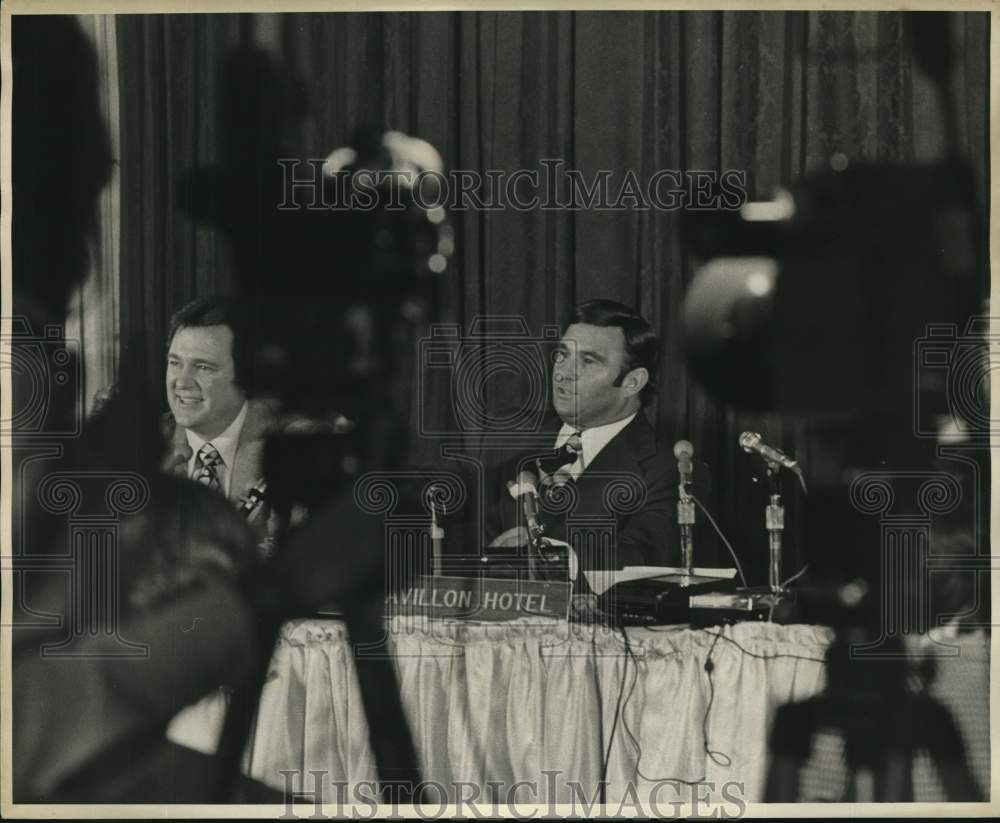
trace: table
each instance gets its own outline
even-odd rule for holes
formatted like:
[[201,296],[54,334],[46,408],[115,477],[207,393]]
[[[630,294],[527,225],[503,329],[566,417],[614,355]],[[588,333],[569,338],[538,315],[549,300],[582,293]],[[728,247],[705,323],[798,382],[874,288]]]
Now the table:
[[[610,738],[607,802],[620,803],[633,789],[644,802],[659,784],[658,802],[667,810],[677,790],[663,780],[706,781],[719,793],[728,781],[743,784],[732,789],[748,802],[762,800],[769,724],[778,704],[815,695],[824,687],[823,655],[834,635],[825,627],[752,623],[702,630],[681,627],[631,628],[627,634],[633,655],[626,655],[622,633],[602,626],[539,620],[477,625],[417,618],[396,618],[388,624],[399,680],[424,775],[456,802],[463,781],[505,799],[513,791],[517,803],[569,803],[592,798]],[[314,792],[317,770],[330,798],[331,785],[345,783],[349,791],[377,777],[344,625],[336,621],[302,620],[285,625],[276,649],[245,766],[251,776],[279,789]]]

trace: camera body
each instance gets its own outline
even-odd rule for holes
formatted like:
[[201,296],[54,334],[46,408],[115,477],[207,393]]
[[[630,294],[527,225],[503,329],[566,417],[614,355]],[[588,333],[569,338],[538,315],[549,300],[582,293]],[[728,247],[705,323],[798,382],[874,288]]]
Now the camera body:
[[925,165],[859,166],[813,174],[770,203],[748,204],[742,211],[685,215],[685,238],[702,263],[685,300],[685,349],[690,368],[712,396],[742,408],[790,414],[816,421],[858,422],[876,414],[904,425],[912,419],[914,344],[926,337],[931,324],[964,323],[978,311],[985,259],[982,223],[973,173],[966,163],[954,160]]

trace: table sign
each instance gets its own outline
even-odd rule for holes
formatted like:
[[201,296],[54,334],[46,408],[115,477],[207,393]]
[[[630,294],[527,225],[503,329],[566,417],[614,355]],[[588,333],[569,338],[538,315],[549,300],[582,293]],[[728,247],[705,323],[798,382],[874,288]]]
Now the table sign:
[[559,582],[450,576],[420,576],[413,585],[386,596],[386,614],[420,613],[435,617],[446,617],[485,621],[501,621],[531,616],[567,619],[571,584],[567,582]]

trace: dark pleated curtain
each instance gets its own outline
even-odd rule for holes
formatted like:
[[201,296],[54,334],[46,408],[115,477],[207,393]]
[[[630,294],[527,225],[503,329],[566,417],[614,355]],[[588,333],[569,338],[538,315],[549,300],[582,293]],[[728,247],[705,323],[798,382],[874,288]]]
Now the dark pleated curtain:
[[[292,136],[296,157],[321,157],[347,141],[354,125],[364,121],[402,130],[433,142],[450,169],[542,169],[540,160],[557,158],[589,179],[603,168],[618,182],[630,170],[643,182],[660,169],[745,170],[751,198],[825,166],[837,151],[853,162],[926,160],[941,156],[945,138],[939,101],[913,62],[900,13],[740,12],[487,12],[453,13],[121,16],[118,27],[122,98],[122,338],[128,351],[146,359],[152,388],[160,387],[163,337],[169,312],[196,294],[230,290],[235,280],[224,238],[190,221],[177,210],[175,183],[181,172],[218,163],[218,72],[227,51],[255,42],[303,78],[309,112]],[[734,445],[739,431],[750,428],[801,456],[807,447],[803,426],[738,412],[708,400],[685,372],[679,337],[682,298],[694,267],[680,240],[678,213],[654,210],[582,211],[456,211],[457,247],[451,269],[450,313],[466,325],[477,315],[522,315],[535,334],[546,323],[565,323],[573,303],[601,295],[634,304],[654,323],[664,341],[659,398],[652,414],[664,439],[689,438],[713,470],[712,506],[745,555],[758,583],[764,574],[763,486],[752,481],[759,468]],[[973,160],[986,201],[988,19],[983,13],[954,17],[958,62],[953,77],[960,148]],[[447,415],[448,386],[433,385],[429,395],[438,415]],[[498,385],[486,402],[501,406],[504,393]],[[798,566],[793,527],[789,571]]]

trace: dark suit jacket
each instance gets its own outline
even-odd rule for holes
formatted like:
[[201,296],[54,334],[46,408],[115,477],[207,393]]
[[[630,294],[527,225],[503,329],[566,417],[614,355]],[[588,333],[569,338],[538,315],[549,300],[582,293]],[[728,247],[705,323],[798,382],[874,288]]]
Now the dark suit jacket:
[[[657,445],[653,429],[641,410],[633,420],[600,451],[575,482],[567,486],[563,495],[553,503],[543,502],[539,520],[546,525],[546,536],[562,540],[574,546],[583,569],[620,568],[629,565],[677,565],[680,561],[676,522],[677,474],[671,451],[664,445]],[[515,478],[522,468],[536,473],[535,459],[552,455],[552,449],[534,449],[501,461],[487,499],[494,501],[486,515],[486,542],[510,528],[525,524],[522,508],[508,493],[505,483]],[[554,419],[550,425],[553,444],[562,421]]]

